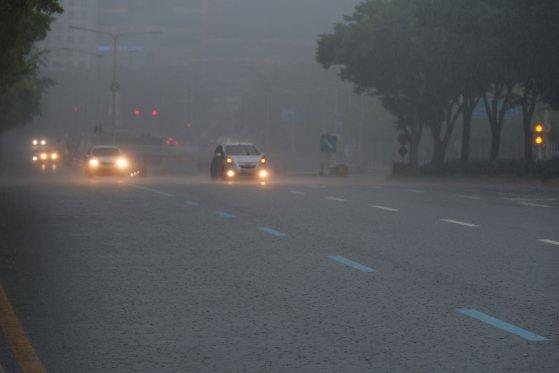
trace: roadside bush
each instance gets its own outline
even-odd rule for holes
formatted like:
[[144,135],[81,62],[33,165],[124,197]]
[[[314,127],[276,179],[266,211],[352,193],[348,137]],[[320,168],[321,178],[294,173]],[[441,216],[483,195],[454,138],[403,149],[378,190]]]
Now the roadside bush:
[[555,158],[550,160],[530,162],[522,160],[505,160],[493,162],[483,161],[474,161],[467,163],[456,161],[447,162],[439,164],[428,164],[421,166],[419,174],[423,176],[448,177],[506,177],[527,178],[548,179],[559,178],[559,158]]

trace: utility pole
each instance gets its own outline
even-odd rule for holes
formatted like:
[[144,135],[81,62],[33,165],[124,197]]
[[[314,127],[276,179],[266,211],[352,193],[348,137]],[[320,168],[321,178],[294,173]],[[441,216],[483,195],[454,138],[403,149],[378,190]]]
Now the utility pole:
[[162,33],[162,31],[133,32],[127,33],[114,33],[101,30],[92,29],[75,26],[69,26],[71,29],[85,31],[107,36],[109,36],[112,40],[113,48],[112,71],[112,82],[110,86],[112,97],[111,123],[112,129],[112,140],[113,144],[116,144],[116,97],[117,93],[120,89],[120,84],[117,79],[117,65],[118,45],[118,41],[121,37],[137,35],[156,34]]

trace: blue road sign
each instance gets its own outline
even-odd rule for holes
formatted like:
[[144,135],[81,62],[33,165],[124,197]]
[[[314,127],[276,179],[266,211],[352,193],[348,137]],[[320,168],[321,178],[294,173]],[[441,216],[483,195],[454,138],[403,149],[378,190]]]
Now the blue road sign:
[[338,136],[334,134],[322,134],[320,138],[320,151],[324,153],[337,153]]

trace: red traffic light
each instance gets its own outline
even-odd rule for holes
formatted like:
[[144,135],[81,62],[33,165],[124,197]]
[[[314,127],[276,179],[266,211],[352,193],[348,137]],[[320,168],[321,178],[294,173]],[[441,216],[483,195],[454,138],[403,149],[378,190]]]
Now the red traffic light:
[[134,109],[133,112],[133,116],[138,117],[141,115],[141,110],[139,109]]
[[157,109],[152,109],[150,114],[151,114],[152,117],[156,117],[160,114],[159,113]]

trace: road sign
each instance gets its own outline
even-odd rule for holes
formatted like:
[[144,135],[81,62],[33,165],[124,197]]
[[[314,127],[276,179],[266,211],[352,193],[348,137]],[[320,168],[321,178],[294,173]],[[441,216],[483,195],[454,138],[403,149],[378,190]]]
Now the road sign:
[[320,151],[324,153],[337,153],[338,136],[334,134],[322,134],[320,138]]
[[405,146],[401,146],[398,151],[399,154],[403,157],[405,157],[407,155],[408,151],[407,147]]
[[116,82],[112,82],[110,86],[110,90],[113,92],[118,92],[120,89],[120,83]]
[[281,110],[280,117],[282,122],[289,124],[303,124],[305,121],[305,113],[303,110],[292,108],[285,108]]

